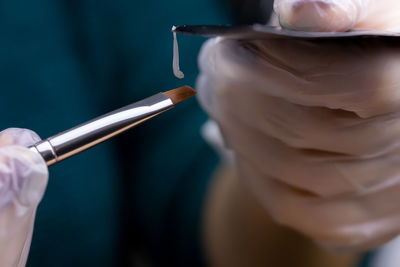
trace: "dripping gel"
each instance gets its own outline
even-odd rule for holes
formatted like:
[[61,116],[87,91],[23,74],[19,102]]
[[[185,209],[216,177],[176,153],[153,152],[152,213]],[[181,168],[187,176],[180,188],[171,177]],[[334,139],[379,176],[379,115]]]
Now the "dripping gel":
[[179,61],[179,50],[178,43],[177,39],[176,32],[174,32],[175,28],[175,26],[172,27],[173,37],[173,72],[176,77],[180,79],[184,78],[184,73],[180,70]]

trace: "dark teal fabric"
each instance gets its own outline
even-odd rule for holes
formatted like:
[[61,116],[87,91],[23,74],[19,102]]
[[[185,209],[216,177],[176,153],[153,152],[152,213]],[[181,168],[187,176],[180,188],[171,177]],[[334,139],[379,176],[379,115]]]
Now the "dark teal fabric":
[[[117,0],[113,1],[75,0],[2,0],[0,4],[0,84],[1,88],[0,109],[0,128],[17,127],[34,129],[44,138],[98,115],[147,96],[185,84],[193,85],[197,72],[196,59],[202,38],[188,37],[181,38],[182,67],[187,76],[183,82],[174,78],[171,70],[172,46],[171,25],[179,24],[227,23],[223,8],[213,0],[139,1]],[[199,129],[206,117],[193,99],[120,137],[51,168],[48,189],[38,211],[28,266],[126,266],[135,258],[151,262],[156,266],[195,266],[201,264],[199,241],[202,199],[211,173],[217,162],[216,157],[200,137]]]
[[366,253],[365,253],[361,260],[359,264],[359,267],[372,267],[371,264],[371,263],[375,256],[376,252],[375,251],[371,251]]

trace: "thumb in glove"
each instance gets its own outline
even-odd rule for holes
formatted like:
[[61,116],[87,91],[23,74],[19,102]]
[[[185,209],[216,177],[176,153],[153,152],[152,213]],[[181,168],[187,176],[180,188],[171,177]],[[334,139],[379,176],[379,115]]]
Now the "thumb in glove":
[[326,32],[342,32],[357,28],[358,29],[385,31],[400,31],[400,14],[399,10],[400,6],[400,2],[396,0],[275,0],[274,5],[274,9],[279,19],[281,26],[288,29],[305,31]]

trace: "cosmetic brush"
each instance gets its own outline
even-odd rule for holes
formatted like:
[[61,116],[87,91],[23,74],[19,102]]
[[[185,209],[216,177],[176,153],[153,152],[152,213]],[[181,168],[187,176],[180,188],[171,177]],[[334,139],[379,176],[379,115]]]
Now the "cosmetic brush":
[[150,97],[119,109],[60,133],[35,144],[29,148],[33,151],[40,154],[43,158],[48,166],[52,165],[75,155],[107,140],[172,108],[177,104],[193,96],[197,93],[188,85],[165,92],[156,94]]

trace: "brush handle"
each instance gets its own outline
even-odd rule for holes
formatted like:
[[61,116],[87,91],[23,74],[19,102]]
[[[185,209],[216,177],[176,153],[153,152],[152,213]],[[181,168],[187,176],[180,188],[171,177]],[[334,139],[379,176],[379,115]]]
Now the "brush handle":
[[170,98],[163,93],[159,93],[143,100],[124,107],[82,124],[37,143],[29,148],[33,151],[39,153],[43,157],[48,167],[56,163],[73,156],[79,153],[105,141],[131,128],[160,114],[172,108],[174,105]]

